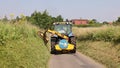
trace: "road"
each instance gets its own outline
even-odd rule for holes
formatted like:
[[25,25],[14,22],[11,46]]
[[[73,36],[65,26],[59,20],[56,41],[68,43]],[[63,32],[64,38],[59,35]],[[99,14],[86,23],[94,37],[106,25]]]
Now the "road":
[[49,68],[106,68],[104,66],[96,62],[90,58],[78,52],[75,53],[77,54],[64,54],[52,55],[50,60],[49,63]]

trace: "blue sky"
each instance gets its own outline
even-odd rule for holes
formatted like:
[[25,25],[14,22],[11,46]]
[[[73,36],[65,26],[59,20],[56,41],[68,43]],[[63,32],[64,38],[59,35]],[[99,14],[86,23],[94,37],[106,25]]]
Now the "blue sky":
[[86,19],[96,19],[101,22],[104,21],[113,21],[117,19],[120,15],[120,0],[0,0],[0,18],[1,18],[5,15],[9,16],[12,13],[14,13],[16,16],[22,14],[26,15],[30,15],[32,13],[36,10],[42,12],[46,9],[47,9],[50,15],[55,16],[59,15],[60,13],[66,20],[66,18],[70,19],[74,19],[78,18],[77,19],[81,18]]

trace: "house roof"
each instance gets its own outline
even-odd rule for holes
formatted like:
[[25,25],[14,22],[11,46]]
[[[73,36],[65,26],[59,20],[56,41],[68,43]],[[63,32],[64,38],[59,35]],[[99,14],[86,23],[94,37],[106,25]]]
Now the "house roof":
[[86,19],[73,19],[70,21],[89,21]]

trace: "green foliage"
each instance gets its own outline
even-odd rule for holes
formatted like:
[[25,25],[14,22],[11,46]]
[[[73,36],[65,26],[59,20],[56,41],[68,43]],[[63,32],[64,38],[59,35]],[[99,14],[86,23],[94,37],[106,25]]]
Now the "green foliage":
[[104,21],[103,24],[110,24],[106,21]]
[[0,68],[47,68],[47,64],[49,57],[50,54],[49,53],[47,49],[44,45],[44,44],[41,39],[37,36],[37,32],[39,29],[34,26],[31,25],[26,23],[22,24],[14,24],[4,23],[0,22]]
[[93,20],[89,20],[89,24],[96,24],[97,22],[97,20],[95,19],[91,19]]
[[84,34],[84,35],[79,37],[78,39],[81,40],[92,40],[103,41],[116,42],[114,43],[119,42],[120,42],[120,31],[119,33],[120,27],[116,27],[112,26],[110,27],[109,27],[103,30],[99,30],[92,32],[86,32],[86,34]]
[[120,22],[120,18],[119,16],[116,22]]
[[[90,57],[103,64],[108,68],[119,68],[120,66],[120,57],[119,59],[120,55],[120,30],[119,32],[120,28],[119,26],[115,26],[107,25],[106,26],[98,27],[81,28],[76,28],[75,26],[74,31],[76,30],[76,33],[75,33],[77,37],[78,45],[77,47],[78,51]],[[78,33],[79,31],[79,35]]]
[[1,20],[4,22],[7,22],[8,20],[7,16],[3,16],[5,17]]
[[99,41],[95,41],[87,40],[88,41],[82,40],[84,41],[78,41],[79,44],[77,50],[78,48],[78,51],[88,56],[101,63],[105,65],[106,67],[107,68],[120,68],[120,62],[119,64],[120,60],[119,62],[120,58],[119,59],[120,55],[120,53],[119,55],[120,51],[119,48],[120,50],[120,44],[117,45],[119,46],[114,46],[113,48],[113,44],[110,42]]
[[5,45],[7,41],[12,40],[20,40],[24,38],[32,37],[34,36],[30,36],[34,34],[34,30],[31,31],[29,28],[25,28],[25,24],[13,25],[5,23],[0,23],[1,24],[0,27],[0,33],[1,31],[0,36],[0,43],[1,45]]
[[92,38],[95,40],[99,40],[108,41],[113,41],[114,39],[114,30],[112,29],[107,29],[107,30],[100,32],[102,31],[97,31],[99,32],[94,33]]
[[56,17],[56,22],[63,22],[63,19],[61,15],[60,15]]
[[58,21],[62,22],[63,20],[62,16],[60,15],[56,17],[54,17],[50,16],[46,10],[43,12],[43,13],[35,11],[36,12],[32,13],[30,17],[27,16],[27,20],[33,24],[34,24],[40,27],[41,28],[48,29],[46,28],[51,28],[52,26],[51,25],[55,22],[60,22]]
[[120,25],[120,17],[118,17],[118,19],[114,22],[112,23],[116,26],[117,25]]

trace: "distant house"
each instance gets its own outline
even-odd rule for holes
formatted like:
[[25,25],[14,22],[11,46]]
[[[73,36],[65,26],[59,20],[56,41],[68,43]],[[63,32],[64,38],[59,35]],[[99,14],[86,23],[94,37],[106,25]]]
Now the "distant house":
[[112,22],[108,22],[109,25],[112,25],[114,23]]
[[72,19],[71,22],[76,25],[84,24],[88,24],[89,21],[86,19]]

